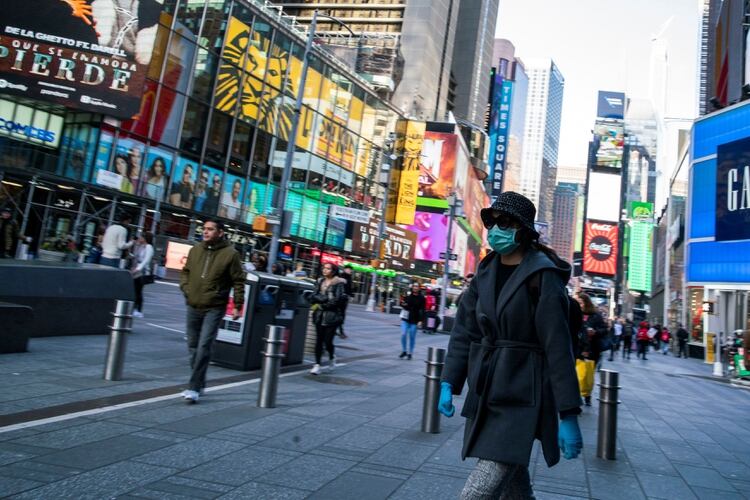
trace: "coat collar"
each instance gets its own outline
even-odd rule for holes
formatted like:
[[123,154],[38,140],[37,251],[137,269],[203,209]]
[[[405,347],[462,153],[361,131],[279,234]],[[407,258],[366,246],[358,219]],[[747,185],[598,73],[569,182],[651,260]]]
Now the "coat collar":
[[504,285],[499,296],[495,296],[494,290],[501,259],[499,254],[492,252],[482,261],[479,267],[476,278],[479,289],[479,297],[480,309],[478,313],[480,325],[486,334],[499,331],[499,319],[504,308],[517,289],[522,286],[530,275],[543,269],[555,269],[562,272],[567,272],[554,264],[552,260],[543,253],[536,250],[528,250],[523,259]]

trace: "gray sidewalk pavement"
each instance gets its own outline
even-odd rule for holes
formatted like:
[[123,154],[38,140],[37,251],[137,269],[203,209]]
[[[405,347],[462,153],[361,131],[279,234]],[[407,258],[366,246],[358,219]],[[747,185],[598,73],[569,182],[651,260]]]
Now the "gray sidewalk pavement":
[[[157,402],[131,402],[119,409],[98,408],[83,416],[12,430],[0,426],[0,498],[265,498],[375,499],[456,498],[474,462],[460,460],[463,418],[442,419],[442,433],[433,435],[419,433],[427,346],[447,346],[448,336],[419,334],[414,360],[399,360],[400,338],[397,316],[369,313],[352,305],[347,322],[350,339],[338,342],[341,366],[316,378],[303,371],[285,374],[280,382],[277,409],[256,409],[257,385],[251,374],[238,381],[238,372],[210,366],[209,377],[215,384],[198,405],[186,406],[172,389]],[[710,367],[694,360],[681,360],[653,353],[646,362],[634,360],[604,363],[621,374],[617,461],[596,459],[597,407],[586,408],[580,419],[585,443],[583,456],[548,469],[538,451],[534,452],[531,468],[537,498],[628,498],[750,498],[750,434],[747,430],[750,391],[710,380]],[[0,416],[42,407],[178,386],[187,378],[185,347],[181,332],[183,309],[169,285],[153,285],[147,295],[146,315],[130,339],[124,382],[107,384],[101,378],[106,340],[102,337],[32,339],[31,353],[0,356],[0,375],[6,382],[0,398]]]

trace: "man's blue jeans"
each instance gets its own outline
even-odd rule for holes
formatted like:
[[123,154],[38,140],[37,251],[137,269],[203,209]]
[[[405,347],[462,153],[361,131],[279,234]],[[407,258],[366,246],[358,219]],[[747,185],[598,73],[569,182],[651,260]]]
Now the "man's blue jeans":
[[118,268],[120,267],[120,259],[118,258],[110,258],[100,257],[99,262],[100,265],[103,265],[111,267]]
[[220,323],[225,314],[225,307],[200,310],[187,305],[187,338],[190,360],[190,365],[192,372],[188,389],[199,392],[205,387],[206,374],[211,355],[212,346],[217,334]]

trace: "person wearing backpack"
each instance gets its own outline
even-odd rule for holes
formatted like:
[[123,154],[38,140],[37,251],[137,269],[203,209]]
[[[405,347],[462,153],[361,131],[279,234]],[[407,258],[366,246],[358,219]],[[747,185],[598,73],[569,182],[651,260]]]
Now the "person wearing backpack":
[[[546,462],[550,468],[559,462],[561,452],[568,459],[578,457],[583,445],[578,420],[581,405],[568,323],[569,306],[566,285],[572,268],[552,251],[538,242],[539,235],[534,226],[536,209],[529,199],[513,191],[498,195],[491,207],[481,210],[482,222],[488,230],[487,242],[492,250],[482,261],[459,306],[451,335],[442,378],[438,411],[450,418],[455,412],[451,396],[460,394],[467,382],[467,394],[461,414],[466,419],[462,456],[479,458],[460,495],[462,499],[493,498],[533,498],[528,467],[534,439],[539,439]],[[538,296],[533,298],[528,281],[538,275]]]
[[663,326],[660,334],[662,345],[662,354],[666,355],[668,354],[671,336],[671,334],[666,326]]

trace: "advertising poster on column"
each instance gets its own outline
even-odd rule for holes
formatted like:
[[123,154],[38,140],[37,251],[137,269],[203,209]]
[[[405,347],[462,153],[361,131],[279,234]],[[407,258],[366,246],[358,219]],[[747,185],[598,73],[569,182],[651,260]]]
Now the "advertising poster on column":
[[[246,318],[245,316],[247,304],[245,302],[240,311],[240,316],[236,321],[232,317],[235,308],[234,295],[234,291],[232,288],[226,308],[224,317],[220,323],[216,339],[220,341],[240,345],[242,344],[243,338],[244,326]],[[250,296],[250,285],[246,284],[244,292],[246,299]],[[249,316],[247,319],[250,320]]]
[[172,177],[172,181],[169,198],[169,203],[178,207],[188,209],[192,207],[194,193],[196,173],[198,169],[197,162],[184,158],[180,157],[178,161]]
[[131,117],[138,112],[146,75],[152,54],[163,3],[156,0],[66,0],[5,0],[2,4],[3,14],[0,23],[0,83],[5,93],[54,102],[81,109],[123,118]]
[[163,149],[152,147],[149,151],[146,164],[146,171],[143,178],[143,195],[154,200],[163,200],[168,188],[168,181],[172,163],[172,152]]
[[114,150],[114,158],[109,166],[111,148],[114,137],[107,132],[101,132],[99,148],[95,162],[95,184],[115,189],[128,194],[136,194],[139,186],[145,145],[139,141],[126,138],[118,138]]
[[612,276],[616,274],[617,251],[618,239],[618,226],[615,224],[586,220],[586,226],[584,247],[583,268],[584,272],[599,275]]
[[223,173],[217,169],[203,165],[201,168],[197,178],[193,199],[193,209],[199,212],[209,215],[216,215],[222,193],[222,177]]
[[239,220],[242,207],[242,198],[244,186],[244,180],[231,174],[226,174],[224,182],[224,191],[222,195],[219,211],[219,215],[226,218],[234,220]]

